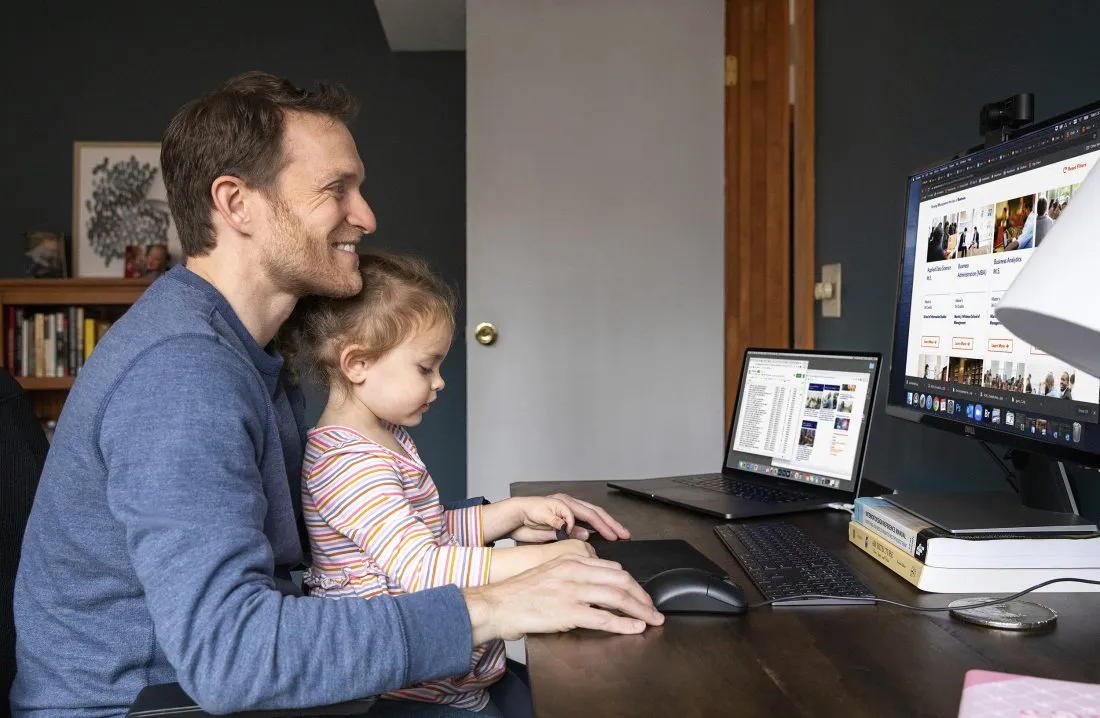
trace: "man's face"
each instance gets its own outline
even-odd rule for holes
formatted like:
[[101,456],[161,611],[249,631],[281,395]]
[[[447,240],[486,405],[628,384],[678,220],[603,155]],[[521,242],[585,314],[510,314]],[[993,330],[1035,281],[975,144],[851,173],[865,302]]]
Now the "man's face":
[[283,143],[287,161],[269,198],[268,232],[263,252],[263,266],[277,287],[295,295],[351,296],[361,288],[357,249],[361,236],[376,229],[375,216],[359,191],[364,172],[352,135],[341,122],[312,114],[290,113],[287,118]]
[[1068,375],[1064,374],[1060,377],[1060,387],[1063,392],[1068,388]]

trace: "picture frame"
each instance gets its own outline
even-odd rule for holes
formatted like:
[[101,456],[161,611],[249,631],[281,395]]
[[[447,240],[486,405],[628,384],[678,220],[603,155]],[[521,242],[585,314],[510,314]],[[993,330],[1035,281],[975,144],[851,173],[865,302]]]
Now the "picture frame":
[[73,207],[72,262],[73,276],[121,278],[125,275],[127,246],[167,245],[170,262],[180,261],[182,251],[167,202],[167,196],[160,165],[160,142],[109,142],[76,141],[73,150]]
[[64,278],[68,276],[67,240],[64,232],[59,232],[44,230],[24,232],[25,248],[25,276],[37,279],[45,279]]

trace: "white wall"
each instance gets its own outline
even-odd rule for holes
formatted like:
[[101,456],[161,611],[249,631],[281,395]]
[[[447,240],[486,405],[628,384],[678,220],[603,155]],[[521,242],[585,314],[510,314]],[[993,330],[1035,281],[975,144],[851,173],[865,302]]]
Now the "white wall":
[[[517,302],[535,292],[547,293],[541,328],[567,342],[584,332],[573,353],[543,352],[546,381],[522,386],[531,404],[526,419],[530,431],[564,432],[569,445],[562,464],[577,478],[620,478],[719,470],[723,451],[724,251],[723,231],[724,95],[724,3],[720,0],[469,0],[467,7],[467,315],[471,324],[490,318],[502,282]],[[492,361],[498,349],[469,345],[470,451],[469,494],[501,495],[474,463],[479,451],[501,451],[501,438],[495,431],[479,440],[479,361]],[[577,360],[604,363],[586,385],[564,384],[578,398],[565,404],[552,395],[555,366]],[[555,478],[552,457],[528,458],[530,478]],[[539,267],[555,279],[549,286],[514,277],[520,265]],[[502,326],[501,353],[518,328]],[[510,369],[496,367],[481,377],[487,381]],[[603,411],[615,401],[618,414]]]

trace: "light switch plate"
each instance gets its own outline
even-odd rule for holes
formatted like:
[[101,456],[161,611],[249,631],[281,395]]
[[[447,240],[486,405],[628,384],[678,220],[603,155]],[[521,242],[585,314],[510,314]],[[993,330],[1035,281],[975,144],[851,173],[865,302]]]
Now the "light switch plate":
[[841,276],[841,263],[821,265],[821,282],[832,284],[833,288],[832,297],[821,301],[821,316],[827,318],[839,318],[841,315],[841,299],[842,295]]

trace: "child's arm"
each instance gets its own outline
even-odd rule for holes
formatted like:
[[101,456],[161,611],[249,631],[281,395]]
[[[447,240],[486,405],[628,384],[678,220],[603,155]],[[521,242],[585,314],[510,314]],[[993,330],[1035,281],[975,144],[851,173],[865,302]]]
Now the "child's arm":
[[555,530],[562,527],[571,532],[574,524],[574,515],[568,506],[561,500],[548,497],[514,497],[480,507],[483,538],[484,542],[488,543],[509,535],[522,526]]
[[367,453],[349,462],[330,462],[328,470],[305,477],[307,487],[313,496],[320,516],[333,528],[352,540],[408,593],[442,585],[475,586],[504,579],[564,554],[590,555],[587,545],[575,540],[556,544],[499,549],[459,546],[439,546],[432,531],[414,511],[405,498],[400,479],[387,458]]
[[366,452],[351,460],[327,462],[322,470],[304,477],[307,488],[313,496],[320,517],[331,527],[350,539],[408,593],[443,585],[476,586],[488,583],[491,549],[484,547],[439,546],[431,529],[416,513],[406,499],[399,476],[388,457]]
[[484,509],[489,508],[488,504],[445,510],[443,514],[446,530],[456,541],[460,546],[481,547],[485,546],[495,539],[487,539],[484,535]]
[[528,570],[559,556],[574,555],[582,557],[596,557],[595,551],[591,545],[577,539],[569,539],[551,543],[492,549],[489,583],[493,583],[501,581]]

